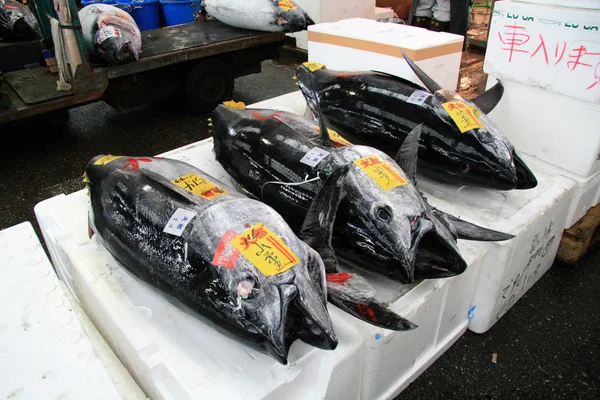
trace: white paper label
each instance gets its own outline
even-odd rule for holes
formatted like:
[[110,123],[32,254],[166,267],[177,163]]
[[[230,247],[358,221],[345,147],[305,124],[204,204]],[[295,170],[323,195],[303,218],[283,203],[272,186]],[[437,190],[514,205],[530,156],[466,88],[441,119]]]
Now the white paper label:
[[120,33],[118,29],[111,25],[107,25],[98,30],[96,34],[96,40],[98,44],[100,44],[107,39],[111,37],[119,37]]
[[410,103],[414,104],[419,105],[423,104],[424,102],[430,95],[429,93],[422,91],[418,90],[414,92],[413,92],[409,98],[408,98],[407,102]]
[[324,150],[317,147],[314,147],[314,148],[307,152],[304,156],[300,161],[301,162],[312,167],[316,166],[320,161],[328,155],[329,155],[329,152]]
[[178,208],[173,214],[164,228],[163,232],[177,236],[181,236],[186,227],[196,215],[195,211],[190,211],[182,208]]

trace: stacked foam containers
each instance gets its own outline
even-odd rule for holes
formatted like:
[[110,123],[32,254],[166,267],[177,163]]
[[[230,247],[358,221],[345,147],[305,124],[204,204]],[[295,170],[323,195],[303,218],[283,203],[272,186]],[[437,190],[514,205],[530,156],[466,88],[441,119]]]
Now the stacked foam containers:
[[576,185],[574,196],[564,227],[569,228],[600,200],[600,83],[600,2],[592,0],[580,0],[565,2],[550,0],[529,0],[525,1],[499,1],[495,3],[483,71],[489,74],[488,88],[500,79],[505,87],[504,99],[488,116],[502,130],[520,152],[527,155],[526,160],[544,173],[564,175],[574,181]]

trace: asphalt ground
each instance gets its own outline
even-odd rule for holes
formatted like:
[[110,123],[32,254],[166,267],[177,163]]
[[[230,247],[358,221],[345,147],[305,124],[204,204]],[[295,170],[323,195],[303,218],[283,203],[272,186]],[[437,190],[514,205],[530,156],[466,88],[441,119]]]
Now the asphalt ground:
[[[487,332],[479,335],[468,331],[427,370],[399,395],[398,399],[600,399],[600,277],[599,270],[600,250],[597,245],[578,265],[570,266],[557,263]],[[28,220],[43,240],[32,209],[38,202],[63,193],[68,194],[83,188],[82,177],[87,162],[96,155],[109,153],[135,156],[156,155],[209,137],[207,116],[190,112],[180,101],[164,101],[123,111],[116,111],[102,101],[70,110],[70,120],[63,131],[54,132],[35,119],[0,127],[5,142],[3,155],[0,159],[0,230]],[[297,90],[293,80],[294,68],[302,60],[285,54],[280,60],[264,62],[262,73],[237,79],[233,99],[249,104]]]

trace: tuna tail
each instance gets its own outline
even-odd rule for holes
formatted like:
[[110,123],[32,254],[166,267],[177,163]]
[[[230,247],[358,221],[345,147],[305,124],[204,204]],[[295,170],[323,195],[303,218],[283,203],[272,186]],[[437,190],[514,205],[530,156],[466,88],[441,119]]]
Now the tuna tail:
[[325,265],[325,270],[328,272],[338,272],[338,264],[332,244],[332,236],[333,226],[340,202],[346,195],[344,184],[347,174],[352,165],[348,164],[337,169],[327,178],[311,204],[303,223],[298,237],[319,253]]
[[513,161],[516,169],[517,175],[517,184],[516,189],[529,189],[533,188],[537,186],[537,179],[533,173],[528,167],[525,162],[521,159],[515,151],[513,151]]
[[445,213],[434,208],[433,212],[449,224],[460,239],[479,241],[505,241],[514,238],[514,235],[509,234],[485,228]]
[[432,94],[443,88],[431,78],[412,61],[405,53],[401,50],[403,56],[407,63],[413,71]]
[[413,182],[415,182],[417,166],[419,145],[423,124],[419,124],[408,134],[397,153],[395,159],[396,162]]
[[504,90],[503,84],[499,81],[491,88],[475,98],[471,101],[484,113],[487,114],[494,109],[501,99],[503,94]]
[[365,293],[365,289],[360,287],[365,281],[357,275],[342,273],[337,274],[328,274],[327,279],[327,290],[329,302],[351,315],[372,325],[391,330],[402,331],[415,329],[418,326],[397,314],[384,305]]

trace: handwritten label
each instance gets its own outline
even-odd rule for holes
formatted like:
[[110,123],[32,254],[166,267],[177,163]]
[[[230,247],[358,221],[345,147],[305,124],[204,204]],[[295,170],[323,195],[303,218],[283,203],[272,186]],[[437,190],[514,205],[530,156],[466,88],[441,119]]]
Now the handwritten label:
[[258,223],[253,226],[229,242],[238,250],[259,270],[266,276],[283,273],[300,262],[298,258],[280,238],[272,232],[262,223]]
[[503,288],[500,302],[503,302],[501,307],[496,316],[498,320],[510,309],[528,288],[528,286],[532,285],[540,274],[543,267],[548,267],[554,257],[551,260],[546,258],[556,241],[556,234],[553,230],[554,226],[554,222],[550,221],[543,231],[537,233],[532,237],[528,253],[529,259],[523,270],[511,279],[508,284]]
[[[328,133],[329,137],[333,144],[337,147],[342,147],[352,145],[352,143],[343,138],[340,134],[335,131],[331,129],[328,129]],[[320,133],[320,127],[316,126],[315,127],[316,131]]]
[[182,208],[178,208],[171,217],[163,230],[163,232],[177,236],[181,236],[186,227],[197,214],[193,211],[187,210]]
[[378,184],[385,190],[389,190],[407,184],[407,182],[394,168],[384,161],[380,160],[378,156],[372,156],[368,157],[362,158],[353,161],[354,163],[366,173]]
[[281,8],[285,11],[290,11],[288,10],[296,8],[298,7],[293,1],[289,0],[280,0],[278,4],[280,8]]
[[430,94],[426,92],[420,90],[416,90],[418,91],[413,92],[409,98],[408,98],[407,102],[410,103],[418,105],[422,105],[429,96],[430,98]]
[[301,162],[312,167],[316,166],[317,164],[329,154],[329,152],[324,150],[317,147],[314,147],[306,153],[300,161]]
[[211,200],[224,194],[228,193],[226,190],[221,188],[209,181],[193,173],[191,173],[180,177],[171,181],[176,185],[186,190],[207,200]]
[[325,66],[326,65],[315,62],[304,62],[303,65],[311,71],[313,71],[313,72],[320,69],[325,69]]
[[240,254],[239,250],[234,247],[230,242],[238,235],[238,233],[230,230],[227,230],[223,236],[215,252],[212,262],[213,265],[219,266],[231,269],[234,268],[238,258]]
[[443,107],[454,121],[462,134],[470,130],[478,128],[483,128],[483,126],[479,120],[479,110],[462,102],[447,102],[442,104]]
[[100,44],[106,40],[112,37],[120,37],[121,35],[119,29],[112,25],[108,25],[99,29],[96,33],[95,38],[97,43]]
[[116,159],[122,158],[125,156],[116,156],[108,155],[103,157],[102,157],[94,162],[94,165],[105,165]]
[[243,102],[238,102],[231,100],[232,101],[227,101],[223,102],[223,105],[228,108],[239,109],[245,109],[246,107],[245,103]]

